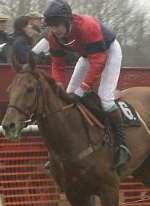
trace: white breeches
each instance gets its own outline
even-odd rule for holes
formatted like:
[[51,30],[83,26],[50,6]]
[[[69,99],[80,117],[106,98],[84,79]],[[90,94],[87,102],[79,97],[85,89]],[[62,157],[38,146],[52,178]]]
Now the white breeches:
[[[104,111],[110,111],[115,106],[114,97],[114,93],[117,86],[118,81],[120,73],[122,58],[122,53],[120,45],[118,41],[116,39],[111,45],[108,51],[108,58],[106,64],[102,73],[101,76],[100,84],[98,90],[98,96],[100,97]],[[69,93],[73,92],[78,88],[79,88],[81,83],[84,79],[86,74],[90,67],[90,65],[87,58],[81,57],[80,57],[76,65],[73,73],[71,79],[67,88],[67,92]]]

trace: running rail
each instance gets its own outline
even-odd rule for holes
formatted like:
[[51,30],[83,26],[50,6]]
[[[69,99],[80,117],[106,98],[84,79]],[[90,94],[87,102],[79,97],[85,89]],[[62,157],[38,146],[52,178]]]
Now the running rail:
[[[26,135],[32,135],[30,134],[35,135],[39,135],[39,130],[37,125],[30,125],[25,128],[23,128],[21,133],[23,136]],[[0,135],[4,135],[5,133],[1,125],[0,127]]]

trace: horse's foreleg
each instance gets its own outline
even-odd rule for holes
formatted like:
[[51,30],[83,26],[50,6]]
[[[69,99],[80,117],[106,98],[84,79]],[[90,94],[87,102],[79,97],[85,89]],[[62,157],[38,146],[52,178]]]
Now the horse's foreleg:
[[86,195],[77,191],[69,191],[65,193],[67,194],[66,195],[68,200],[72,206],[95,206],[95,202],[94,198],[91,197],[93,196],[87,195]]
[[103,206],[119,206],[119,188],[115,188],[110,190],[109,187],[108,189],[104,189],[100,194],[100,198],[102,205]]

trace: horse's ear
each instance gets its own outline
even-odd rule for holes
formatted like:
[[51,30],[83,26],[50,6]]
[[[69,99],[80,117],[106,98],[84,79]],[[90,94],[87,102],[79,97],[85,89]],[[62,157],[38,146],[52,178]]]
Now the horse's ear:
[[13,68],[16,72],[20,72],[22,70],[22,66],[17,59],[16,55],[14,54],[12,54],[11,59],[12,66]]

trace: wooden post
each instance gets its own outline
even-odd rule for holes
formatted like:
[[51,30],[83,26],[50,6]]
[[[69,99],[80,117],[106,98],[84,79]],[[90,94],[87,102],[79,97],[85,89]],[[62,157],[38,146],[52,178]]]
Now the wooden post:
[[5,201],[4,195],[2,194],[0,194],[0,206],[6,206]]

